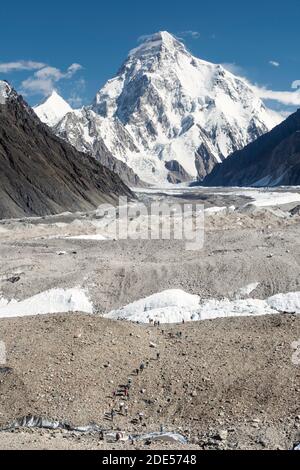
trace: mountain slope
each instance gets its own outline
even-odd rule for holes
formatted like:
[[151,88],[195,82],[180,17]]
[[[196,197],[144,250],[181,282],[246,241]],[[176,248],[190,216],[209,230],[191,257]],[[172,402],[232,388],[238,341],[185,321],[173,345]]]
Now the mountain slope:
[[[41,121],[51,127],[56,135],[67,141],[79,151],[91,154],[97,160],[112,171],[120,176],[124,183],[130,186],[143,186],[145,185],[129,166],[124,162],[114,157],[105,144],[100,132],[101,126],[96,121],[101,119],[95,115],[92,117],[92,112],[84,108],[81,110],[73,110],[69,105],[55,90],[46,101],[40,105],[33,108],[33,109]],[[124,130],[122,127],[115,129],[115,133],[118,137],[119,146],[122,144]],[[61,125],[56,125],[61,122]]]
[[283,122],[272,130],[241,150],[234,153],[225,161],[220,165],[216,166],[212,172],[203,182],[204,185],[213,186],[267,186],[290,185],[300,185],[300,110],[290,116]]
[[51,95],[41,104],[33,108],[35,112],[42,122],[46,123],[49,127],[55,126],[67,113],[72,111],[71,106],[54,90]]
[[[109,80],[97,94],[91,106],[73,114],[73,120],[80,123],[80,138],[90,150],[100,136],[111,153],[131,167],[144,181],[155,183],[173,181],[169,168],[176,167],[181,170],[177,175],[179,179],[203,179],[215,165],[234,151],[243,147],[276,125],[280,119],[267,109],[245,81],[227,71],[220,65],[216,65],[193,57],[181,42],[167,32],[160,32],[150,37],[142,44],[131,52],[115,78]],[[56,133],[63,134],[73,144],[74,137],[69,114],[56,126]]]
[[[109,151],[108,146],[115,149],[120,148],[126,152],[126,143],[130,138],[125,128],[116,121],[103,120],[102,118],[86,108],[67,113],[57,126],[52,127],[55,134],[68,142],[81,152],[89,153],[102,164],[120,176],[125,183],[130,186],[143,186],[144,184],[129,166],[123,161],[117,158]],[[114,140],[111,144],[106,137],[111,134]]]
[[132,193],[117,175],[113,173],[90,157],[77,151],[71,146],[55,136],[50,129],[42,124],[31,109],[15,91],[6,82],[0,81],[0,218],[5,218],[34,215],[44,215],[66,211],[89,210],[104,202],[115,202],[120,194],[132,197]]

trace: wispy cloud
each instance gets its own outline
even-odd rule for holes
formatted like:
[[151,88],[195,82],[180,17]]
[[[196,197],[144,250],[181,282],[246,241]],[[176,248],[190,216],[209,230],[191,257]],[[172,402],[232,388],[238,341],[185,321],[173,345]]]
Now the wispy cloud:
[[22,60],[20,61],[10,62],[4,63],[0,63],[0,73],[8,73],[20,71],[26,71],[38,70],[46,66],[46,64],[41,62],[37,62],[29,60],[29,61]]
[[38,70],[30,77],[23,81],[22,81],[21,85],[22,91],[24,95],[33,94],[41,94],[47,97],[54,89],[56,84],[61,80],[67,80],[72,78],[83,67],[79,64],[75,63],[70,65],[66,71],[64,72],[57,68],[56,67],[46,66]]
[[75,93],[72,93],[68,100],[67,100],[71,107],[75,109],[80,108],[83,106],[83,101],[82,97]]
[[246,76],[246,72],[243,68],[238,65],[234,63],[225,63],[221,65],[227,70],[235,75],[239,76],[245,81],[246,81],[250,88],[254,91],[257,96],[263,100],[271,100],[279,103],[286,106],[300,106],[300,80],[294,81],[291,85],[291,90],[295,91],[286,90],[282,91],[273,90],[267,87],[256,84],[251,83]]
[[[251,85],[252,88],[261,99],[266,99],[275,101],[287,106],[300,106],[300,90],[290,91],[277,91],[269,89],[266,87],[255,85]],[[300,86],[300,81],[299,84]]]
[[228,71],[233,74],[236,75],[243,77],[247,74],[246,73],[245,69],[241,66],[240,66],[235,63],[222,63],[221,65]]
[[199,39],[201,35],[200,32],[191,30],[185,30],[187,31],[182,31],[177,35],[184,37],[190,37],[194,39]]
[[292,84],[292,89],[296,89],[300,88],[300,80],[295,80]]
[[85,80],[82,78],[76,81],[75,80],[74,86],[72,90],[72,92],[68,100],[69,104],[74,108],[79,108],[84,105],[83,104],[83,100],[82,96],[84,93],[86,88],[86,84]]
[[138,43],[141,43],[148,40],[149,39],[154,35],[152,34],[145,34],[140,36],[139,36],[137,40]]
[[280,67],[280,63],[278,61],[270,60],[269,63],[271,65],[274,67]]
[[[178,39],[182,39],[186,37],[190,37],[194,39],[199,39],[200,37],[200,32],[191,30],[185,30],[187,31],[182,31],[178,33],[169,33],[171,34]],[[138,37],[137,42],[139,43],[144,42],[151,38],[152,38],[155,33],[151,34],[145,34]]]

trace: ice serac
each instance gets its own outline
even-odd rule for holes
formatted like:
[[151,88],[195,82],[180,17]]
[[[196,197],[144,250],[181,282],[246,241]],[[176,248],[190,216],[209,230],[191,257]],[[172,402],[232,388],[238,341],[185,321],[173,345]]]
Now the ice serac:
[[89,210],[97,208],[102,203],[117,203],[119,196],[134,197],[131,192],[118,176],[102,165],[93,158],[77,151],[74,147],[55,136],[51,129],[42,123],[33,111],[21,97],[5,82],[0,81],[1,98],[0,109],[0,218],[10,218],[28,216],[41,216],[68,211]]
[[241,150],[235,152],[226,159],[221,165],[217,165],[211,173],[204,179],[203,184],[209,186],[253,186],[260,187],[267,186],[271,187],[289,185],[300,185],[300,110],[297,111],[269,132],[260,137]]
[[54,90],[51,95],[41,104],[33,108],[35,112],[42,122],[46,123],[48,126],[52,127],[56,125],[66,114],[72,111],[71,106]]

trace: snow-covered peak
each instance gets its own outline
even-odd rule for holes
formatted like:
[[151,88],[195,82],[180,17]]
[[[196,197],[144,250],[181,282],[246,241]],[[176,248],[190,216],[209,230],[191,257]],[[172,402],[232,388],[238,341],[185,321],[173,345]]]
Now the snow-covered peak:
[[[160,32],[148,37],[135,49],[131,51],[115,78],[109,80],[97,94],[91,109],[104,118],[117,119],[125,126],[140,151],[140,155],[131,159],[132,168],[144,180],[150,182],[162,181],[169,176],[165,166],[174,166],[172,162],[176,161],[192,179],[197,177],[202,178],[219,162],[225,158],[232,152],[244,146],[279,123],[279,119],[267,110],[264,104],[255,94],[247,82],[227,71],[220,65],[208,62],[194,57],[179,40],[167,32]],[[126,159],[131,158],[127,152]]]
[[221,65],[208,62],[194,57],[178,39],[166,31],[162,31],[145,38],[144,42],[131,51],[115,77],[109,80],[98,92],[91,106],[80,112],[80,116],[74,113],[72,119],[65,119],[58,124],[57,133],[65,136],[72,143],[76,135],[76,141],[93,152],[98,140],[102,138],[106,146],[114,156],[126,163],[145,182],[157,184],[198,179],[203,179],[212,169],[232,152],[242,148],[280,122],[280,118],[270,112],[246,81],[224,69]]
[[70,105],[54,90],[50,96],[41,104],[33,108],[35,112],[42,122],[46,123],[50,127],[54,126],[68,113],[72,111],[72,109]]
[[5,104],[7,99],[11,93],[12,89],[8,82],[0,80],[0,104]]
[[161,52],[168,51],[175,54],[176,50],[186,51],[185,46],[172,35],[166,31],[162,31],[149,36],[145,37],[145,40],[136,48],[132,49],[129,53],[129,58],[134,56],[140,58],[144,56],[151,55]]

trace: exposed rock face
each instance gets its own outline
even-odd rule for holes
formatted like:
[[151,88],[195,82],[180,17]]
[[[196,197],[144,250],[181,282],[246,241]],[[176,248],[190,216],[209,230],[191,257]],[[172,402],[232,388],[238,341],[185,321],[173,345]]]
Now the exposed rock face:
[[77,110],[66,114],[59,124],[53,127],[54,133],[71,144],[78,150],[82,152],[88,153],[98,160],[100,163],[119,175],[126,184],[132,187],[145,185],[130,167],[123,161],[114,157],[114,155],[108,150],[106,137],[113,129],[114,140],[112,144],[113,148],[118,152],[125,152],[127,147],[133,152],[138,151],[128,133],[118,120],[111,122],[104,120],[89,109],[84,108]]
[[216,166],[210,175],[209,174],[202,184],[210,186],[267,186],[296,185],[300,185],[300,109],[272,130],[241,150],[234,153],[221,164]]
[[92,105],[67,115],[57,125],[54,131],[68,139],[78,150],[82,146],[92,153],[96,141],[102,139],[112,155],[125,163],[144,181],[151,183],[162,183],[171,179],[165,162],[176,161],[192,179],[203,179],[215,165],[234,151],[242,148],[247,144],[266,132],[280,122],[280,118],[268,110],[246,82],[227,71],[220,65],[213,64],[193,57],[181,42],[167,32],[160,32],[148,38],[143,44],[131,51],[116,77],[108,81],[97,94]]
[[178,162],[177,160],[170,160],[165,163],[165,167],[166,167],[168,171],[169,169],[168,180],[170,183],[178,183],[187,181],[191,181],[191,177]]
[[77,151],[71,146],[54,135],[48,127],[41,123],[32,110],[14,90],[5,82],[0,82],[1,99],[0,110],[0,218],[8,218],[24,216],[39,216],[66,211],[89,210],[104,202],[116,202],[119,195],[134,196],[119,177],[103,166],[94,159]]

